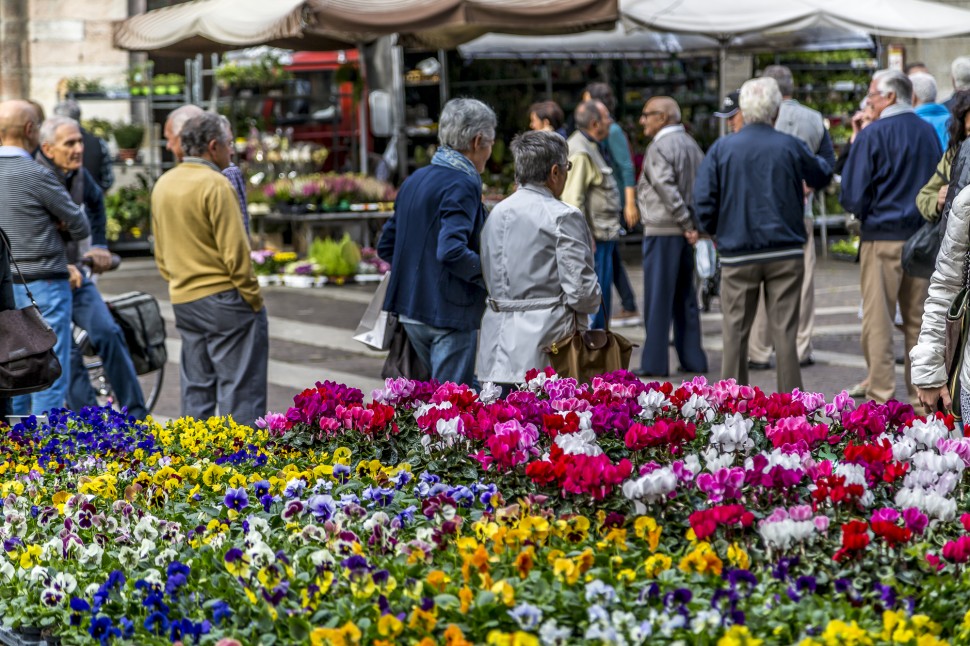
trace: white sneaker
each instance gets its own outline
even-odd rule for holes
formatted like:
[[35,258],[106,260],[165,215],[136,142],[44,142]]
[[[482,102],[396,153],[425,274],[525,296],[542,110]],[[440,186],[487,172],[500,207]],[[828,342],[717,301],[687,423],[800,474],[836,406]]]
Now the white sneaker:
[[610,322],[613,327],[628,327],[640,325],[642,323],[642,319],[636,311],[632,311],[621,310],[621,312],[612,316]]

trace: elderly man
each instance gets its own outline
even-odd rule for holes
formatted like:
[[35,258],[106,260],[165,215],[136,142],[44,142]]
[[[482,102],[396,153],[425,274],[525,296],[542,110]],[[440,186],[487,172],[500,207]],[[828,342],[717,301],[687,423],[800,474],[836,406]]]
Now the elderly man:
[[596,270],[603,296],[603,308],[594,316],[591,326],[596,329],[605,327],[611,312],[613,273],[613,252],[620,234],[620,195],[616,178],[611,167],[603,155],[600,144],[607,138],[612,121],[605,105],[596,99],[580,103],[573,114],[577,129],[567,140],[572,168],[567,178],[562,200],[580,210],[585,216],[595,242],[594,255]]
[[[180,135],[185,123],[191,119],[204,114],[202,108],[191,104],[187,104],[172,111],[168,116],[165,123],[163,133],[166,139],[166,147],[173,155],[177,162],[181,162],[184,156]],[[245,180],[239,167],[234,164],[230,157],[230,164],[221,171],[229,180],[237,194],[244,226],[248,236],[250,225]],[[225,116],[219,115],[222,124],[231,142],[232,142],[232,131],[230,122]]]
[[183,415],[204,419],[215,414],[231,414],[237,423],[251,425],[266,412],[268,349],[267,317],[260,290],[251,266],[249,244],[242,222],[238,200],[228,180],[219,172],[229,165],[232,145],[218,116],[208,113],[187,120],[180,134],[180,146],[184,153],[181,164],[163,174],[152,191],[152,223],[156,238],[155,259],[160,272],[167,283],[182,344],[180,373]]
[[478,351],[477,374],[481,382],[495,382],[507,388],[522,381],[528,369],[541,369],[549,364],[549,356],[541,349],[569,335],[577,323],[582,330],[586,327],[586,315],[595,312],[601,304],[601,294],[593,264],[591,236],[582,213],[558,199],[564,188],[569,170],[566,141],[555,132],[527,132],[517,136],[511,143],[518,191],[494,208],[485,223],[481,237],[483,275],[490,295],[482,322],[481,340]]
[[496,117],[491,108],[475,99],[454,99],[445,104],[439,120],[439,147],[430,164],[408,177],[399,190],[395,205],[395,214],[384,227],[377,248],[380,257],[390,263],[392,270],[383,309],[397,314],[415,351],[437,381],[474,384],[474,366],[478,335],[485,306],[485,291],[480,254],[480,237],[485,218],[480,177],[490,156],[495,137]]
[[[0,192],[4,197],[4,208],[0,209],[0,226],[10,239],[13,260],[18,263],[27,284],[14,283],[14,292],[17,308],[30,306],[29,288],[44,318],[58,336],[54,350],[62,367],[62,374],[48,390],[13,398],[12,411],[16,415],[39,414],[64,405],[70,377],[71,322],[72,300],[69,270],[65,250],[65,237],[70,240],[82,240],[90,234],[90,228],[82,207],[74,203],[56,176],[35,162],[32,155],[39,145],[39,118],[34,107],[28,101],[15,100],[0,103]],[[76,274],[78,285],[81,276]]]
[[[958,91],[970,89],[970,56],[959,56],[952,61],[951,66],[951,78],[954,96]],[[954,97],[952,94],[943,104],[948,110],[952,112]]]
[[[104,271],[110,267],[111,259],[107,249],[105,226],[106,216],[102,191],[93,177],[82,164],[84,145],[82,132],[74,119],[62,116],[54,116],[44,121],[40,131],[40,150],[36,155],[37,162],[50,169],[62,181],[75,203],[84,205],[91,230],[91,249],[84,254],[93,260],[94,271]],[[74,288],[72,295],[72,317],[74,322],[87,332],[90,342],[101,359],[118,401],[134,418],[143,419],[147,416],[144,399],[126,343],[124,334],[112,316],[88,272],[81,271],[82,277],[80,285]],[[98,400],[84,367],[80,349],[72,343],[71,356],[71,378],[67,401],[69,407],[76,411],[85,406],[98,406]],[[77,265],[81,251],[76,243],[68,243],[67,248],[68,262]]]
[[906,358],[905,367],[906,382],[911,400],[916,401],[917,393],[910,381],[909,352],[917,342],[929,281],[904,274],[901,263],[902,246],[920,227],[923,221],[916,205],[916,196],[932,175],[942,154],[939,140],[932,126],[914,114],[911,102],[913,87],[908,77],[894,69],[876,72],[871,82],[867,99],[875,120],[857,135],[843,170],[840,202],[847,212],[855,214],[861,223],[860,263],[863,306],[862,347],[870,371],[866,398],[882,403],[894,396],[896,382],[893,343],[894,314],[898,305],[902,316]]
[[913,92],[912,103],[915,114],[931,125],[934,129],[940,141],[941,147],[945,151],[949,140],[948,125],[951,117],[949,109],[945,106],[936,102],[937,94],[937,84],[933,76],[925,72],[911,73],[909,78],[913,86]]
[[643,230],[644,320],[646,335],[639,371],[644,375],[669,376],[668,340],[672,321],[674,328],[674,345],[682,368],[691,373],[705,373],[708,368],[707,358],[702,348],[700,321],[694,282],[694,245],[699,237],[692,211],[693,190],[698,169],[704,157],[703,152],[681,123],[681,109],[671,97],[652,97],[644,106],[640,119],[644,134],[652,140],[646,151],[637,187],[637,197]]
[[99,137],[80,126],[81,110],[78,102],[72,99],[57,104],[53,111],[55,116],[64,116],[78,122],[83,140],[83,166],[90,174],[102,191],[108,191],[114,183],[114,173],[112,165],[112,160],[107,143],[103,138]]
[[796,342],[801,286],[804,273],[803,250],[806,238],[803,214],[804,184],[816,189],[824,187],[830,181],[831,169],[825,160],[811,153],[803,142],[773,128],[782,99],[776,80],[763,77],[747,81],[741,88],[739,102],[745,125],[737,134],[717,140],[701,164],[694,190],[696,209],[701,225],[716,238],[722,264],[721,287],[724,349],[721,377],[748,383],[747,353],[748,339],[759,293],[763,287],[768,308],[772,313],[769,323],[777,360],[777,389],[783,392],[802,387]]
[[[792,135],[803,141],[813,153],[819,155],[833,168],[836,162],[832,142],[820,112],[802,105],[793,98],[794,86],[792,74],[786,66],[770,65],[763,70],[763,76],[775,79],[779,86],[783,99],[775,125],[776,130]],[[811,199],[812,191],[806,191],[804,210],[806,237],[803,256],[805,271],[802,285],[797,343],[800,366],[814,365],[812,346],[812,335],[814,327],[814,276],[816,261],[814,238],[814,220]],[[759,303],[749,342],[749,368],[767,370],[772,348],[763,296]]]

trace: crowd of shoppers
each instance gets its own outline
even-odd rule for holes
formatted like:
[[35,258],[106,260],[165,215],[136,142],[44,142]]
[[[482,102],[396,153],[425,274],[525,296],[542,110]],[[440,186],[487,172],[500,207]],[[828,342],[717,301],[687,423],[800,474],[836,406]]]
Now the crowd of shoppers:
[[[620,260],[617,239],[638,227],[642,232],[644,343],[638,374],[666,378],[671,371],[667,339],[672,338],[680,372],[707,373],[695,284],[694,245],[703,237],[714,241],[721,261],[722,377],[748,382],[748,369],[767,369],[774,353],[779,391],[802,388],[801,368],[812,364],[815,262],[811,195],[841,174],[841,204],[859,221],[863,351],[868,368],[864,396],[881,403],[896,395],[892,327],[901,326],[905,337],[907,389],[928,407],[970,394],[946,391],[941,316],[964,281],[970,208],[970,90],[961,86],[966,60],[953,66],[955,94],[938,104],[936,81],[924,70],[876,72],[861,110],[852,118],[853,136],[837,162],[823,116],[795,101],[791,71],[776,64],[727,95],[718,113],[731,131],[704,153],[683,123],[679,104],[668,96],[650,97],[638,118],[648,142],[637,174],[629,140],[613,118],[615,98],[608,84],[590,83],[571,117],[571,135],[563,111],[551,100],[529,106],[529,131],[512,139],[517,190],[488,213],[483,202],[480,176],[492,154],[497,122],[492,108],[472,98],[448,101],[439,119],[439,146],[429,165],[405,180],[377,250],[393,267],[383,308],[396,315],[415,353],[436,380],[512,387],[526,372],[548,364],[544,348],[578,329],[609,327],[615,286],[621,319],[638,318],[636,296]],[[198,417],[227,413],[248,425],[265,412],[268,356],[267,315],[249,257],[248,218],[242,176],[232,162],[232,134],[226,119],[189,105],[171,112],[165,126],[167,146],[180,164],[160,177],[151,195],[158,270],[167,282],[182,343],[181,386],[183,414]],[[91,280],[79,271],[82,258],[98,272],[107,269],[103,198],[103,159],[84,151],[100,145],[77,124],[77,104],[62,104],[48,121],[30,101],[0,103],[0,186],[10,198],[0,220],[27,284],[15,280],[0,253],[0,307],[25,306],[27,285],[58,336],[57,355],[68,369],[48,391],[0,402],[0,413],[38,413],[66,404],[78,408],[92,399],[77,352],[71,361],[70,318],[87,329],[129,414],[147,414],[124,341]],[[902,271],[902,246],[923,223],[944,217],[946,234],[932,282]]]
[[[27,288],[58,338],[54,350],[61,366],[61,376],[45,391],[0,400],[0,416],[41,414],[55,408],[99,405],[71,332],[72,321],[87,332],[88,339],[102,361],[117,401],[131,415],[141,420],[149,414],[124,335],[110,313],[90,274],[108,270],[113,262],[107,247],[103,189],[111,184],[110,159],[96,137],[85,131],[75,119],[80,113],[75,102],[58,104],[52,117],[45,120],[39,107],[31,101],[8,101],[0,104],[0,183],[9,203],[0,212],[0,230],[10,241],[0,254],[0,309],[28,306]],[[238,423],[251,424],[266,411],[266,379],[268,343],[266,315],[252,269],[244,217],[245,195],[222,172],[231,167],[232,139],[227,120],[191,105],[175,111],[166,127],[170,148],[182,164],[159,179],[152,200],[157,264],[168,282],[183,346],[181,366],[183,413],[200,418],[215,414],[232,414]],[[11,274],[9,262],[16,260],[24,279]]]

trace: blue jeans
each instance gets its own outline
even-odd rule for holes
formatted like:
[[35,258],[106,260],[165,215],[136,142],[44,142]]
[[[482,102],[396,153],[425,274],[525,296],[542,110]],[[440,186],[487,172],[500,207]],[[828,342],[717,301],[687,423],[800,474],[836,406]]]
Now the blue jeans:
[[591,329],[601,329],[605,328],[607,317],[611,315],[613,272],[613,253],[617,245],[616,241],[607,241],[595,240],[594,258],[595,270],[602,293],[603,305],[593,317],[590,325]]
[[[61,376],[55,381],[49,389],[27,395],[20,395],[12,398],[12,411],[14,415],[42,414],[54,408],[64,408],[70,376],[70,367],[72,292],[67,278],[58,280],[39,280],[30,282],[28,285],[45,321],[51,326],[57,337],[54,351],[62,368]],[[14,284],[14,294],[17,307],[21,309],[31,305],[25,286],[20,284]]]
[[615,244],[612,256],[613,264],[613,282],[619,296],[623,310],[627,312],[637,312],[637,307],[636,299],[629,278],[622,262],[619,244]]
[[432,378],[442,383],[451,382],[477,387],[474,375],[478,330],[466,331],[434,327],[420,322],[402,321],[412,347],[424,363],[430,367]]
[[[123,332],[113,318],[95,284],[86,278],[81,286],[73,292],[72,321],[87,332],[91,345],[104,364],[104,369],[119,404],[127,408],[128,414],[143,420],[147,415],[143,394],[128,350]],[[83,358],[79,349],[72,342],[71,357],[71,379],[67,399],[69,408],[79,411],[82,407],[98,405],[97,396],[83,367]]]

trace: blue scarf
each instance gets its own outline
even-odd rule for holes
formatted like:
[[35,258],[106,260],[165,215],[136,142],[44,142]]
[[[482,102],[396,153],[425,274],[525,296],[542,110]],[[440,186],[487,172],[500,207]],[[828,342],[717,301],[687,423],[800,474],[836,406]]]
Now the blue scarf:
[[480,175],[472,162],[464,155],[450,147],[443,145],[439,146],[432,159],[431,164],[450,168],[466,174],[476,179],[480,179]]

